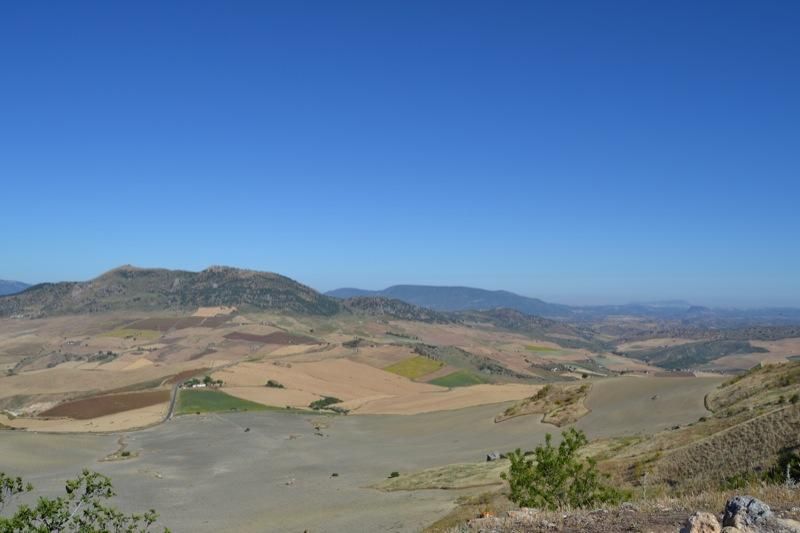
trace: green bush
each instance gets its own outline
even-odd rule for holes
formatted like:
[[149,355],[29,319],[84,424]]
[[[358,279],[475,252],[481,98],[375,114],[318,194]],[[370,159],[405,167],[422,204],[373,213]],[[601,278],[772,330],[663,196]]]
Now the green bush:
[[271,388],[279,388],[281,389],[286,388],[282,384],[274,380],[270,379],[270,381],[269,379],[265,385],[265,386]]
[[399,477],[399,473],[398,471],[394,471],[390,473],[389,478],[395,478]]
[[795,482],[800,480],[800,447],[793,449],[785,449],[781,451],[775,464],[768,471],[764,473],[763,478],[767,482],[780,484],[787,481],[787,475]]
[[792,395],[789,400],[791,404],[795,404],[799,402],[797,401],[800,401],[800,394],[796,393]]
[[327,408],[332,405],[337,403],[341,403],[340,399],[333,397],[326,396],[309,404],[310,409],[318,410]]
[[[34,506],[24,503],[20,504],[14,513],[4,517],[0,512],[0,532],[51,532],[76,533],[114,531],[134,533],[148,532],[159,516],[152,510],[139,514],[127,515],[113,507],[105,506],[104,501],[115,496],[111,480],[106,476],[84,469],[78,478],[66,481],[65,495],[54,498],[39,496]],[[20,478],[12,478],[0,471],[0,511],[15,500],[32,491],[34,487]]]
[[555,510],[567,507],[580,508],[606,503],[618,503],[626,498],[626,494],[602,483],[600,474],[593,459],[581,459],[577,454],[578,450],[589,442],[584,433],[571,428],[562,433],[562,441],[558,447],[552,446],[552,436],[547,433],[544,445],[538,446],[533,453],[533,458],[529,459],[518,449],[507,456],[511,462],[508,472],[501,475],[510,485],[510,499],[519,506]]

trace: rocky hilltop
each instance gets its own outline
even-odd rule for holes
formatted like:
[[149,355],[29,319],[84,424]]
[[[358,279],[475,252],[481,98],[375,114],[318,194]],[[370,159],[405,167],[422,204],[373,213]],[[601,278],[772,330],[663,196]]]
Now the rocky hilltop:
[[140,268],[127,265],[109,271],[94,279],[84,282],[45,283],[36,285],[21,293],[0,298],[0,316],[20,315],[34,317],[64,314],[90,313],[125,310],[143,310],[188,309],[200,306],[220,306],[224,305],[310,314],[329,315],[337,313],[342,306],[339,302],[289,278],[278,274],[225,267],[211,267],[199,272],[177,270]]

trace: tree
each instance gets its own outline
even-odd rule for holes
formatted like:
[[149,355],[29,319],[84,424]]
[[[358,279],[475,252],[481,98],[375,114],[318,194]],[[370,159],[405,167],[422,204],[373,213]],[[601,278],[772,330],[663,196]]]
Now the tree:
[[115,495],[110,479],[104,475],[84,469],[78,478],[66,481],[65,494],[54,499],[40,496],[33,507],[26,504],[19,505],[14,513],[7,517],[2,514],[6,506],[21,495],[33,491],[33,486],[18,477],[13,478],[0,471],[0,533],[25,532],[47,533],[51,532],[112,533],[137,533],[148,532],[159,516],[153,509],[141,514],[125,514],[112,507],[105,506],[103,502]]
[[623,500],[625,496],[622,492],[603,484],[595,462],[592,458],[582,459],[577,455],[578,450],[589,442],[584,433],[571,428],[562,433],[562,440],[558,447],[552,446],[552,436],[547,433],[544,445],[537,446],[530,459],[518,449],[508,456],[511,462],[508,473],[501,473],[502,478],[508,481],[511,490],[510,499],[519,506],[555,510],[567,507],[584,507],[604,503],[616,503]]

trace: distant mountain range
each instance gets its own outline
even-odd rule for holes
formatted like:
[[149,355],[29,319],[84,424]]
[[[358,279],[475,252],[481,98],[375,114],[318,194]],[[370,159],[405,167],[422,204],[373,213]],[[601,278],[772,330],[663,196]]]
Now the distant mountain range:
[[19,281],[0,280],[0,296],[15,294],[21,292],[31,286],[27,284]]
[[503,290],[493,291],[469,287],[451,286],[396,285],[383,290],[373,291],[351,288],[343,288],[328,292],[326,295],[342,299],[367,296],[377,296],[397,299],[419,306],[439,311],[484,310],[502,308],[513,309],[531,315],[559,318],[567,318],[573,316],[573,309],[569,306],[545,302],[539,299],[526,297]]
[[503,290],[493,291],[475,288],[455,286],[396,285],[386,289],[373,291],[354,288],[342,288],[327,292],[327,296],[343,299],[357,297],[383,297],[396,299],[422,307],[442,312],[457,312],[474,310],[511,309],[530,315],[574,321],[594,321],[613,316],[633,316],[665,320],[690,322],[713,327],[720,326],[742,326],[755,323],[774,324],[800,324],[800,308],[727,309],[698,306],[682,300],[675,300],[633,303],[617,305],[572,306],[546,302],[536,298],[527,297]]
[[[714,309],[693,305],[683,301],[650,302],[603,306],[573,306],[551,303],[505,291],[492,291],[474,288],[409,285],[397,285],[381,291],[369,291],[357,289],[340,289],[324,294],[282,275],[228,267],[211,267],[199,272],[122,266],[91,280],[82,282],[44,283],[32,286],[12,282],[10,291],[23,291],[0,296],[0,316],[42,317],[52,315],[131,310],[150,312],[187,310],[201,306],[236,306],[243,310],[269,310],[281,312],[330,316],[339,313],[363,314],[395,319],[432,322],[487,321],[518,329],[532,330],[538,328],[554,331],[555,324],[532,321],[524,317],[541,317],[579,324],[597,324],[613,316],[635,317],[669,322],[673,327],[694,326],[713,328],[759,325],[800,325],[800,308]],[[524,316],[496,312],[509,309]]]

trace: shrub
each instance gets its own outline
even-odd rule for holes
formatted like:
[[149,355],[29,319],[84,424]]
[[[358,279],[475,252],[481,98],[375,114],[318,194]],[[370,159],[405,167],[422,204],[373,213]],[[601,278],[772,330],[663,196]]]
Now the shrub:
[[132,454],[131,453],[130,451],[123,451],[122,453],[121,451],[121,456],[124,457],[128,457]]
[[398,471],[394,471],[390,473],[389,478],[395,478],[399,477],[399,473]]
[[764,480],[773,483],[783,483],[788,481],[787,476],[792,481],[797,482],[800,478],[800,448],[795,449],[785,449],[781,451],[776,462],[763,476]]
[[282,389],[285,388],[282,384],[274,380],[270,379],[265,385],[267,387],[274,388],[278,388]]
[[327,408],[331,405],[338,403],[342,403],[340,399],[333,397],[326,396],[309,404],[310,409],[318,410]]
[[791,404],[797,404],[800,399],[800,394],[796,393],[792,395],[789,400]]
[[[65,495],[54,498],[40,496],[33,507],[26,503],[20,504],[14,514],[6,517],[0,514],[0,532],[32,531],[56,531],[66,533],[113,531],[123,531],[133,533],[147,532],[156,521],[158,516],[155,511],[150,510],[142,514],[127,515],[113,507],[105,506],[104,501],[115,496],[110,478],[88,470],[83,470],[79,477],[66,482]],[[0,472],[0,510],[20,496],[33,490],[32,486],[23,482],[21,478],[11,478]]]
[[540,400],[545,398],[549,393],[552,388],[550,384],[546,385],[536,393],[533,397],[534,400]]
[[546,434],[545,443],[534,450],[532,459],[526,459],[524,454],[518,449],[507,456],[511,462],[508,472],[501,473],[502,478],[508,481],[511,489],[510,498],[516,505],[552,510],[568,507],[580,508],[605,503],[618,503],[627,497],[624,493],[602,483],[600,474],[593,459],[581,459],[577,454],[578,450],[589,442],[584,433],[571,428],[562,433],[562,441],[558,447],[552,446],[552,435]]

